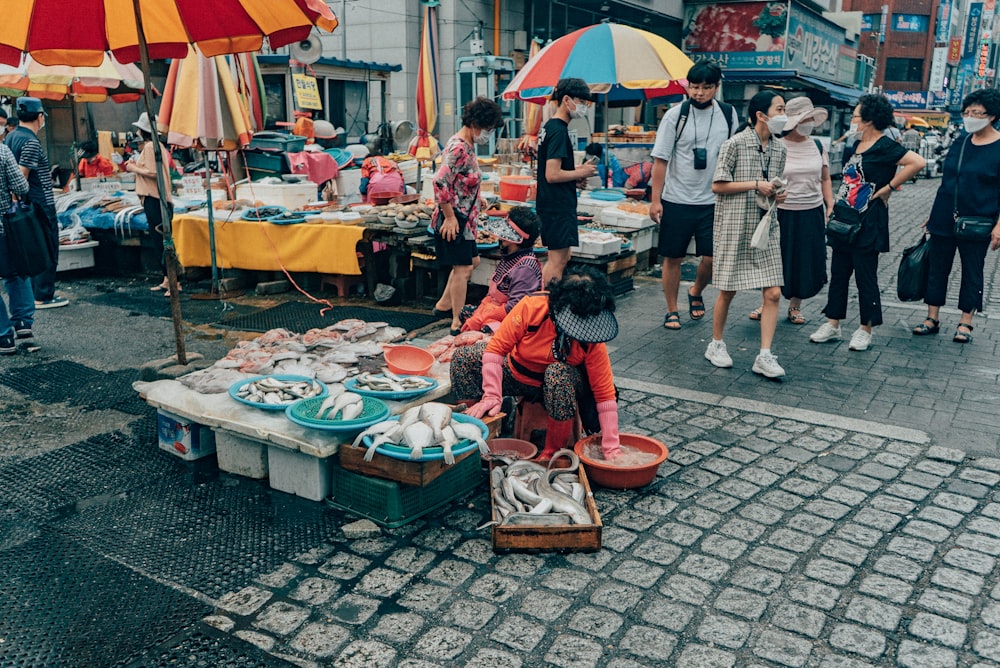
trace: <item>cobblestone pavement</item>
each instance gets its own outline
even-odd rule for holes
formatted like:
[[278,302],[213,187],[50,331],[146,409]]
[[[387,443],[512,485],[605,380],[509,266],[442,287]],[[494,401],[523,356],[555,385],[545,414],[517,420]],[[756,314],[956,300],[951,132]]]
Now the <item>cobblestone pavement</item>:
[[[604,523],[604,550],[593,554],[493,555],[488,532],[475,530],[489,512],[483,492],[451,508],[441,519],[386,532],[379,537],[337,541],[296,556],[246,589],[224,596],[210,622],[299,665],[390,666],[617,666],[820,666],[828,668],[893,665],[915,668],[1000,665],[1000,491],[1000,458],[971,459],[959,450],[863,433],[872,425],[845,421],[853,430],[626,389],[622,394],[625,429],[664,439],[673,449],[655,484],[640,491],[596,491]],[[916,440],[927,440],[912,429],[902,434]]]
[[716,291],[711,286],[705,291],[708,313],[702,321],[691,321],[682,307],[682,330],[672,333],[661,328],[665,304],[658,279],[636,280],[637,290],[620,299],[617,308],[622,331],[613,344],[612,360],[616,375],[726,396],[745,397],[768,402],[926,430],[943,445],[976,454],[999,455],[997,434],[1000,422],[995,406],[1000,394],[1000,333],[995,323],[1000,314],[997,281],[1000,253],[990,253],[987,258],[984,303],[987,313],[976,316],[975,342],[964,346],[951,341],[959,315],[956,309],[959,263],[956,257],[947,307],[942,308],[942,332],[939,336],[913,337],[911,330],[927,313],[922,302],[900,303],[895,296],[895,277],[902,249],[919,239],[917,227],[926,217],[941,179],[920,180],[894,195],[890,204],[892,252],[881,256],[879,275],[886,324],[876,329],[871,350],[864,352],[848,352],[849,335],[857,328],[857,297],[853,287],[842,341],[815,345],[807,337],[825,320],[820,312],[825,303],[826,291],[804,303],[803,312],[809,322],[803,326],[792,325],[783,318],[788,302],[782,301],[773,350],[788,374],[783,382],[770,382],[749,371],[759,347],[759,326],[746,315],[760,304],[758,291],[739,292],[732,303],[725,339],[735,363],[732,369],[715,369],[702,356],[711,336],[711,320]]

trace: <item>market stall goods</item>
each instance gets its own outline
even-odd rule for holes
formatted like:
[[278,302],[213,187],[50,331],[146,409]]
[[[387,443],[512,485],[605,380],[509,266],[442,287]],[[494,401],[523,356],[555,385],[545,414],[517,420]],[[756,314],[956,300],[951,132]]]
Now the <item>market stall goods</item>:
[[[575,472],[579,467],[579,458],[572,450],[564,449],[556,452],[547,468],[539,463],[523,460],[507,460],[507,464],[494,466],[491,472],[491,492],[493,499],[494,516],[491,522],[486,524],[547,526],[566,524],[593,524],[590,514],[584,503],[586,491]],[[565,458],[571,460],[567,467],[554,466],[555,462]]]
[[492,335],[481,332],[469,331],[455,336],[449,335],[443,337],[432,343],[425,349],[436,358],[438,362],[447,363],[451,361],[454,352],[457,348],[473,344],[479,341],[489,339]]
[[255,405],[265,408],[283,409],[295,402],[317,396],[326,392],[326,388],[323,384],[308,378],[293,376],[267,376],[238,384],[234,386],[230,393],[233,398],[248,404]]
[[397,458],[404,456],[409,460],[424,461],[443,458],[447,465],[455,464],[456,451],[464,445],[463,452],[472,447],[478,447],[482,453],[488,452],[482,423],[466,416],[454,414],[450,406],[434,401],[407,409],[401,416],[375,424],[360,434],[354,443],[354,448],[363,441],[367,447],[364,461],[372,461],[376,452]]

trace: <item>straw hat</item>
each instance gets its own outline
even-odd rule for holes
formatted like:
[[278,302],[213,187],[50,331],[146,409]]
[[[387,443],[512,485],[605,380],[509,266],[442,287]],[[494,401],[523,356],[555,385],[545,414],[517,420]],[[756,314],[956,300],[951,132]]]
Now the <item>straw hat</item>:
[[785,112],[787,120],[783,128],[783,132],[789,132],[802,122],[810,119],[818,125],[826,121],[828,117],[828,112],[822,108],[816,108],[808,97],[803,96],[789,100],[785,106]]

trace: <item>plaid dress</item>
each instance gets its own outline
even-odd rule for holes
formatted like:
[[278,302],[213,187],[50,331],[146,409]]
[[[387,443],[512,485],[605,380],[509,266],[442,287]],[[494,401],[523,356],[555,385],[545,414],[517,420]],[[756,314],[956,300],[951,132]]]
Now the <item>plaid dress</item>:
[[[757,207],[755,191],[733,194],[717,194],[716,199],[713,233],[713,284],[720,290],[730,291],[783,286],[783,274],[780,245],[780,235],[776,215],[772,218],[768,246],[763,250],[756,250],[750,247],[751,238],[764,212]],[[761,152],[759,140],[753,128],[747,128],[722,144],[713,182],[767,181],[783,174],[787,154],[784,143],[772,137],[765,151]]]

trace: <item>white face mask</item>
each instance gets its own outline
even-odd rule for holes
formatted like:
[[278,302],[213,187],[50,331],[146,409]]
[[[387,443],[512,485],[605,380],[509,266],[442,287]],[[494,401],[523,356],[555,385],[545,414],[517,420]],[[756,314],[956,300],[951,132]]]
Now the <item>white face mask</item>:
[[770,118],[766,123],[771,134],[778,135],[783,131],[785,124],[788,120],[786,115],[782,114]]
[[966,132],[972,134],[984,129],[990,124],[990,118],[981,118],[963,117],[963,124]]
[[491,130],[482,130],[476,136],[475,134],[474,140],[476,144],[483,145],[489,144],[494,135],[495,131]]
[[803,136],[807,136],[811,135],[815,127],[815,123],[800,123],[796,128],[797,132]]
[[571,118],[580,119],[586,118],[590,109],[590,105],[586,104],[580,104],[574,102],[575,107],[570,113]]
[[857,123],[853,123],[850,125],[849,132],[852,134],[857,134],[859,131],[859,126]]

